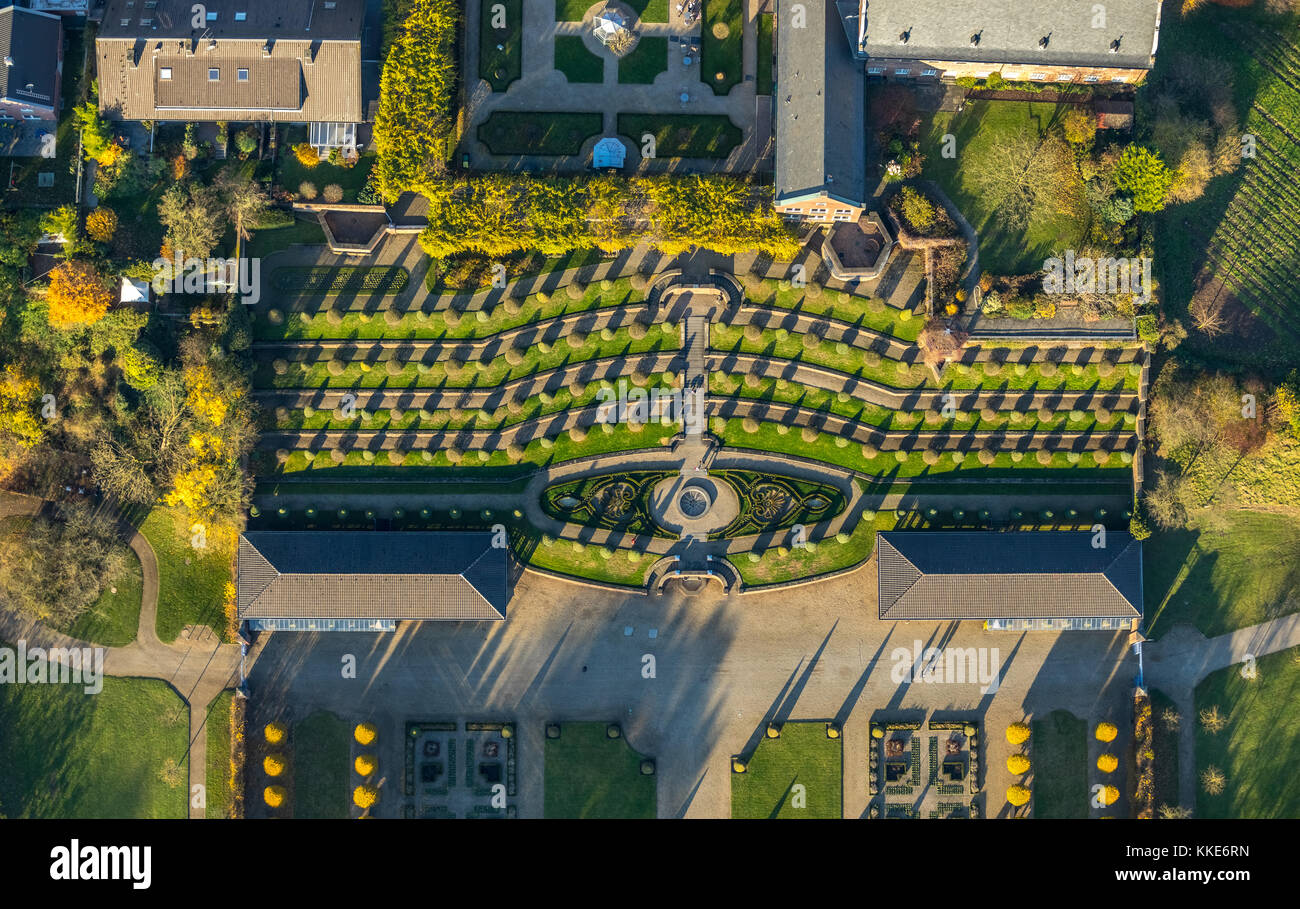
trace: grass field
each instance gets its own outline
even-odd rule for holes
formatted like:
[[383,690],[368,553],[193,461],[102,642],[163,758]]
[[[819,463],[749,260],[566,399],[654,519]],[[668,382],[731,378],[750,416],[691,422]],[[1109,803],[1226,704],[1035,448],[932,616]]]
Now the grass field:
[[748,819],[779,818],[841,818],[843,810],[842,782],[843,768],[842,739],[828,739],[824,722],[789,722],[784,724],[778,739],[763,738],[750,758],[744,773],[732,773],[732,817]]
[[1281,514],[1224,509],[1214,520],[1203,518],[1189,529],[1156,532],[1144,545],[1145,592],[1148,633],[1158,638],[1182,622],[1190,623],[1209,638],[1300,610],[1300,520]]
[[349,168],[323,161],[311,168],[302,165],[293,153],[292,145],[308,140],[306,127],[286,127],[282,138],[274,173],[275,183],[291,193],[297,194],[301,182],[310,182],[320,190],[331,184],[338,184],[344,192],[342,202],[355,203],[359,192],[365,185],[371,169],[377,159],[375,153],[362,154],[355,164]]
[[724,115],[660,114],[618,114],[618,133],[630,137],[639,145],[643,143],[643,136],[649,134],[655,136],[655,156],[661,158],[726,158],[743,140],[743,132]]
[[703,0],[703,9],[701,37],[701,80],[710,86],[716,95],[727,95],[743,78],[743,38],[744,4],[741,0]]
[[142,602],[142,573],[139,559],[133,551],[128,551],[124,570],[116,577],[108,579],[108,584],[96,602],[69,627],[58,629],[77,639],[108,647],[126,646],[136,639]]
[[522,75],[522,64],[523,0],[501,0],[501,19],[497,18],[497,11],[494,7],[484,6],[480,13],[479,46],[479,77],[489,82],[493,92],[503,92]]
[[233,791],[231,787],[231,708],[234,695],[233,690],[227,690],[218,695],[213,701],[208,711],[206,723],[207,738],[206,749],[206,818],[228,818],[233,805]]
[[[1197,686],[1195,701],[1197,711],[1216,706],[1229,722],[1226,729],[1212,736],[1198,724],[1196,735],[1198,789],[1195,816],[1201,818],[1294,818],[1300,814],[1300,776],[1295,771],[1295,755],[1300,748],[1300,713],[1293,708],[1300,699],[1300,647],[1258,658],[1255,680],[1243,679],[1241,667],[1233,666],[1211,674]],[[1208,795],[1200,785],[1199,776],[1211,765],[1223,771],[1227,786],[1221,795]],[[1196,718],[1184,718],[1184,722],[1196,722]]]
[[766,13],[759,16],[757,22],[758,47],[757,56],[756,92],[760,95],[771,95],[774,83],[774,14]]
[[[1025,230],[1006,230],[995,211],[997,201],[978,189],[968,175],[997,167],[996,157],[1009,138],[1027,130],[1040,137],[1059,113],[1057,104],[1002,101],[970,101],[961,113],[936,112],[923,121],[919,139],[922,153],[926,156],[923,177],[937,181],[979,234],[980,265],[993,274],[1025,274],[1041,269],[1045,259],[1066,248],[1079,248],[1088,229],[1089,217],[1086,206],[1074,211],[1033,210]],[[956,157],[943,158],[944,135],[956,136]]]
[[[603,82],[604,60],[587,49],[583,36],[559,35],[554,38],[554,68],[565,75],[568,82],[577,84],[590,83],[597,84]],[[480,129],[480,139],[484,141],[482,132]]]
[[478,136],[492,154],[505,155],[564,156],[578,154],[585,140],[601,131],[602,115],[595,113],[549,113],[496,111],[478,127]]
[[[1179,804],[1179,753],[1178,749],[1179,733],[1177,729],[1169,729],[1163,715],[1166,710],[1176,710],[1174,702],[1160,691],[1154,688],[1150,690],[1153,719],[1153,749],[1156,757],[1153,763],[1154,781],[1154,803],[1157,809],[1164,805],[1175,806]],[[1181,717],[1180,723],[1194,723],[1195,717]]]
[[644,757],[633,750],[624,738],[610,739],[606,733],[606,723],[562,723],[559,739],[545,739],[544,813],[546,818],[620,818],[649,819],[656,817],[657,803],[656,776],[641,774],[640,765]]
[[149,541],[157,557],[159,572],[159,597],[156,630],[162,642],[174,641],[187,624],[207,625],[225,640],[224,587],[233,581],[233,563],[235,540],[233,531],[216,527],[204,527],[205,545],[202,549],[192,547],[193,526],[182,510],[159,506],[152,510],[139,529]]
[[187,817],[187,757],[189,722],[186,705],[166,683],[156,680],[105,678],[99,695],[87,696],[80,685],[2,685],[0,693],[0,815],[15,818],[181,818]]
[[296,723],[293,730],[293,810],[295,818],[331,819],[349,817],[350,793],[350,731],[345,723],[331,712],[319,711]]
[[666,37],[642,36],[633,52],[619,60],[618,71],[618,81],[622,84],[652,84],[659,74],[666,71],[668,64],[668,43]]
[[1029,752],[1033,767],[1033,817],[1038,818],[1085,818],[1089,816],[1090,792],[1088,778],[1088,731],[1086,722],[1063,710],[1057,710],[1044,718],[1033,721]]

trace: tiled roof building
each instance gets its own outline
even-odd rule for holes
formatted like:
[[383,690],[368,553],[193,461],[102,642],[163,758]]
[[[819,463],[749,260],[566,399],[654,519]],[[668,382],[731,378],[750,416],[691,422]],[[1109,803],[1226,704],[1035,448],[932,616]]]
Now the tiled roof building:
[[1092,532],[982,532],[879,532],[877,538],[879,617],[884,620],[984,620],[993,629],[1135,629],[1142,615],[1142,544],[1126,532],[1106,532],[1103,546],[1094,546],[1098,539]]
[[458,621],[503,621],[509,597],[509,550],[492,546],[493,534],[487,532],[251,531],[240,535],[237,557],[237,615],[257,630],[392,630],[397,621],[449,620]]

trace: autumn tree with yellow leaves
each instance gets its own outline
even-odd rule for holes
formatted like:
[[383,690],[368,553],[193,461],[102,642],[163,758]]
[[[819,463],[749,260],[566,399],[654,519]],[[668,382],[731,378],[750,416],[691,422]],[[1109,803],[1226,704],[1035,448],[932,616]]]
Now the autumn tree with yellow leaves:
[[103,318],[115,300],[115,296],[90,263],[82,261],[69,261],[61,264],[52,271],[47,297],[50,324],[63,328],[92,324]]

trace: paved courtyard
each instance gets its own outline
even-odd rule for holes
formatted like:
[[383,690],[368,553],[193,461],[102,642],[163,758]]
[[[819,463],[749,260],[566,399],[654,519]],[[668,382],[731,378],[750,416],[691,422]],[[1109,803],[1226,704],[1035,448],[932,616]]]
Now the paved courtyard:
[[[834,719],[844,726],[844,816],[859,817],[867,810],[868,721],[879,711],[958,711],[982,717],[987,731],[982,786],[991,818],[1004,812],[1002,794],[1011,782],[1001,730],[1027,713],[1066,709],[1092,723],[1104,717],[1123,725],[1136,667],[1124,634],[984,632],[978,623],[882,623],[875,616],[875,560],[847,576],[769,593],[655,597],[607,592],[526,572],[517,588],[504,624],[427,623],[402,625],[395,634],[272,634],[250,673],[254,724],[286,707],[299,717],[324,707],[352,722],[367,718],[379,726],[381,767],[401,768],[404,725],[408,720],[466,718],[514,721],[518,731],[519,817],[542,816],[544,724],[549,721],[619,721],[634,749],[657,760],[659,816],[724,817],[730,816],[730,757],[756,744],[768,720]],[[995,647],[1003,675],[998,689],[984,694],[977,682],[897,681],[895,650],[918,647]],[[399,816],[402,802],[399,781],[392,773],[375,812],[380,816]],[[343,679],[340,671],[345,654],[357,656],[357,679]],[[653,655],[653,678],[645,678],[646,655]]]
[[[470,0],[467,10],[467,35],[464,71],[471,76],[466,93],[465,144],[474,168],[569,172],[589,169],[595,137],[586,142],[580,155],[565,158],[493,155],[476,137],[478,126],[496,111],[595,112],[603,115],[603,136],[617,136],[617,114],[725,114],[744,134],[744,141],[725,159],[677,159],[641,160],[639,137],[624,137],[629,150],[628,169],[646,172],[680,171],[684,166],[693,172],[742,172],[754,169],[770,152],[770,98],[756,96],[757,44],[757,2],[745,3],[743,78],[727,95],[718,95],[702,81],[699,61],[687,66],[671,44],[667,68],[650,84],[621,84],[618,80],[618,60],[608,52],[600,54],[605,64],[602,83],[571,83],[555,66],[555,37],[584,35],[588,30],[583,23],[555,21],[554,3],[549,0],[530,0],[523,5],[522,77],[502,92],[493,92],[488,81],[472,78],[478,74],[480,17],[486,4]],[[685,26],[673,3],[668,23],[641,22],[637,30],[643,37],[700,39],[701,20]]]

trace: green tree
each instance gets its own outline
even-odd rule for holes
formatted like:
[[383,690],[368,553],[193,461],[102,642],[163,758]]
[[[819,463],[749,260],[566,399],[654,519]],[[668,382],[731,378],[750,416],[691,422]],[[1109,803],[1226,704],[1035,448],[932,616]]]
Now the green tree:
[[1130,145],[1122,152],[1115,171],[1115,182],[1120,191],[1133,197],[1135,211],[1140,212],[1153,212],[1161,210],[1165,206],[1168,193],[1176,177],[1156,152],[1139,145]]
[[194,181],[173,185],[159,201],[158,216],[167,229],[167,240],[172,250],[183,258],[208,258],[225,231],[225,206],[216,190]]

